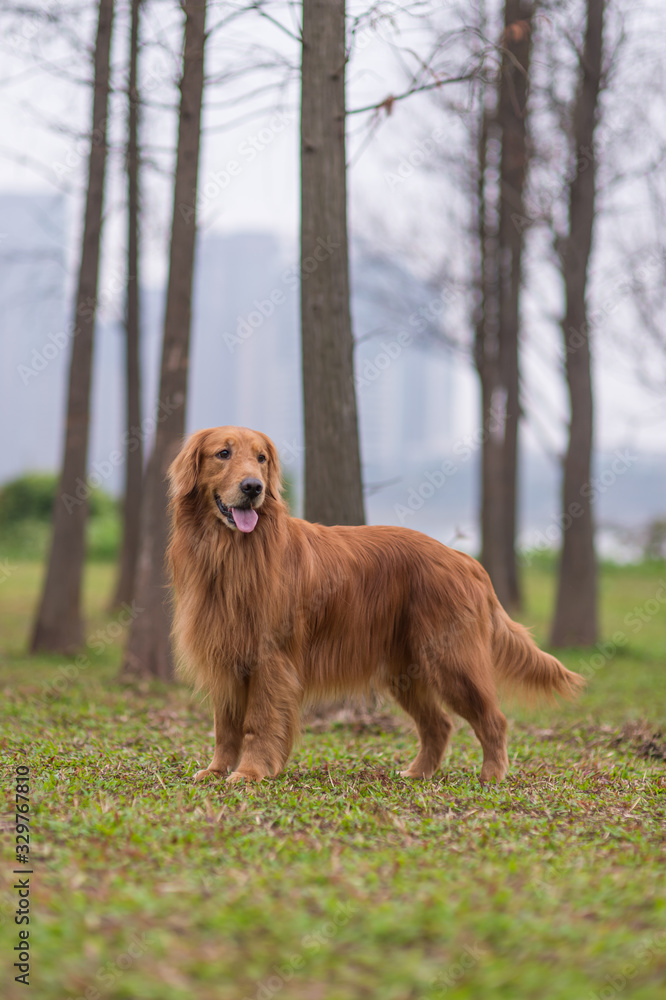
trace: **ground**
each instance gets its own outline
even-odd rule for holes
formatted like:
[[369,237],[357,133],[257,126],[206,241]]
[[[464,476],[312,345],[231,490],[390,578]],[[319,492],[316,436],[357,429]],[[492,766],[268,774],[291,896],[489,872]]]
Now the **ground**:
[[[564,653],[565,664],[590,675],[589,689],[577,704],[528,709],[504,704],[510,723],[510,774],[500,786],[479,785],[480,750],[468,727],[461,722],[443,770],[431,782],[410,782],[397,775],[415,753],[416,739],[409,721],[388,706],[370,716],[350,712],[307,727],[285,775],[257,786],[192,785],[192,776],[212,755],[212,725],[208,707],[182,687],[149,685],[139,689],[116,682],[125,617],[103,613],[114,575],[110,565],[92,564],[86,577],[89,624],[87,660],[25,656],[25,639],[42,571],[36,563],[10,565],[0,586],[2,757],[4,781],[2,921],[4,997],[55,1000],[263,1000],[479,998],[537,1000],[654,999],[666,995],[665,795],[666,647],[666,566],[662,563],[603,570],[603,648]],[[30,766],[31,988],[14,982],[10,958],[20,930],[14,920],[14,786],[16,765]],[[553,598],[553,567],[536,563],[527,570],[527,608],[522,617],[543,641]]]

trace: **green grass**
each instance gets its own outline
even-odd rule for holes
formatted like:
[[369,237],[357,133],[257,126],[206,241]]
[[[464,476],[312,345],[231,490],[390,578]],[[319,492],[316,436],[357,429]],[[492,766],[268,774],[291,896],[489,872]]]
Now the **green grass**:
[[[505,705],[510,721],[510,775],[501,786],[479,786],[480,750],[467,726],[461,723],[444,770],[430,783],[408,783],[396,774],[415,752],[416,739],[405,717],[386,709],[373,717],[353,716],[308,727],[285,775],[251,788],[192,784],[192,774],[209,761],[213,742],[210,711],[181,687],[127,687],[116,682],[122,637],[103,611],[114,579],[111,565],[91,564],[86,580],[90,662],[77,671],[62,657],[26,657],[25,638],[41,575],[39,565],[20,562],[0,585],[3,786],[6,799],[3,834],[6,879],[2,891],[4,996],[60,1000],[189,1000],[411,998],[592,1000],[619,996],[647,1000],[663,996],[666,971],[666,895],[664,891],[664,739],[659,734],[666,718],[666,608],[655,596],[666,573],[663,563],[603,570],[603,637],[622,631],[628,640],[614,651],[608,645],[579,704],[533,710]],[[12,890],[13,772],[19,761],[31,767],[32,839],[32,989],[12,982],[15,894]],[[525,619],[544,640],[555,582],[548,565],[533,565],[527,574]],[[590,660],[590,652],[570,650],[562,657],[574,670]],[[646,619],[637,630],[626,618],[636,607]]]

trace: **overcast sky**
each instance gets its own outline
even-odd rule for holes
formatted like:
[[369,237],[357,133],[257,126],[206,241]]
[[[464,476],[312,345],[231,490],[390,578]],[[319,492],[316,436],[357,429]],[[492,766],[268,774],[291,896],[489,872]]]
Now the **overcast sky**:
[[[448,226],[459,196],[438,167],[436,153],[414,170],[409,160],[442,124],[434,102],[425,94],[397,104],[375,129],[371,115],[354,115],[349,118],[350,220],[352,231],[399,254],[407,267],[426,277],[446,260],[455,262],[457,236]],[[253,81],[245,80],[209,87],[201,165],[199,214],[202,228],[231,232],[250,229],[276,231],[283,239],[288,252],[296,252],[298,227],[298,92],[295,79],[280,93],[241,104]],[[18,21],[3,39],[2,99],[0,106],[0,190],[46,192],[67,189],[69,229],[67,251],[71,274],[75,265],[85,157],[76,133],[86,132],[90,92],[64,76],[90,74],[83,50],[73,59],[71,48],[51,40],[50,29],[41,25],[17,31]],[[610,273],[615,259],[597,242],[593,264],[596,297],[610,304],[595,336],[596,446],[605,449],[627,446],[666,451],[666,406],[638,382],[631,366],[613,343],[620,335],[632,336],[632,317],[621,297],[612,298],[619,279]],[[552,269],[540,265],[530,276],[525,303],[524,395],[531,414],[525,436],[535,447],[562,448],[567,408],[559,361],[559,335],[556,319],[562,307],[561,287]],[[425,53],[430,40],[416,21],[405,19],[362,28],[348,73],[348,107],[357,109],[405,89],[407,49]],[[170,205],[169,178],[175,119],[169,109],[152,108],[146,112],[144,134],[156,167],[145,174],[143,237],[145,282],[156,285],[164,280]],[[148,49],[143,67],[144,89],[153,103],[174,103],[180,18],[174,4],[160,0],[145,20],[145,38],[162,46]],[[208,74],[219,73],[253,45],[276,49],[284,59],[298,59],[297,43],[268,23],[252,22],[214,35],[208,49]],[[120,155],[112,157],[105,234],[104,281],[123,268],[123,190]],[[117,85],[127,37],[127,4],[119,2],[114,47]],[[467,425],[476,426],[474,379],[470,377],[464,388]],[[118,143],[122,133],[122,95],[115,95],[113,137]],[[90,42],[95,19],[76,18],[76,32]],[[629,192],[627,228],[643,224]],[[642,3],[636,17],[657,19],[659,9]],[[454,138],[450,130],[433,141],[442,148]],[[456,4],[449,4],[451,27],[459,23]],[[251,112],[257,115],[230,128],[229,123]],[[35,54],[49,63],[49,67],[35,68]],[[123,302],[115,301],[109,308],[119,314]],[[232,162],[240,165],[232,178],[229,168]],[[451,67],[460,54],[452,47]]]

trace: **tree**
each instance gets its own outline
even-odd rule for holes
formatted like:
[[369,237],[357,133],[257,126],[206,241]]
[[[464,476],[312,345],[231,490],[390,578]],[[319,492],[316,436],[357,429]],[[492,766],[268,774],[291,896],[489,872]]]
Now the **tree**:
[[88,178],[71,354],[63,462],[53,519],[53,535],[46,576],[32,638],[32,651],[69,652],[81,645],[83,637],[81,610],[81,588],[85,550],[85,533],[88,511],[86,496],[86,483],[92,365],[107,151],[107,120],[110,83],[110,56],[114,8],[114,0],[100,0],[94,58],[94,77]]
[[[525,116],[527,102],[531,40],[531,8],[519,0],[505,0],[499,71],[496,81],[481,79],[472,133],[475,158],[471,171],[473,186],[465,179],[472,210],[476,303],[474,315],[474,361],[481,384],[481,560],[490,575],[497,597],[506,608],[521,603],[516,553],[519,398],[519,340],[522,273],[523,229],[518,220],[523,218],[523,192],[527,167]],[[485,33],[486,25],[482,18],[479,28]]]
[[128,94],[128,132],[126,158],[127,192],[127,273],[125,326],[126,376],[126,442],[125,483],[123,509],[123,537],[119,565],[119,573],[112,604],[116,608],[132,601],[140,539],[141,500],[143,473],[143,444],[141,431],[140,319],[139,244],[139,207],[140,201],[138,132],[139,122],[138,60],[141,0],[132,0],[131,5]]
[[142,506],[142,533],[135,594],[137,607],[141,609],[133,621],[126,648],[123,669],[126,674],[170,679],[174,673],[170,645],[170,615],[166,600],[165,553],[168,533],[167,512],[166,472],[182,441],[185,424],[191,318],[191,300],[196,234],[196,203],[204,78],[206,0],[183,0],[185,16],[183,66],[180,88],[180,105],[168,282],[155,439],[146,473]]
[[504,8],[504,26],[497,115],[501,138],[499,190],[498,273],[499,361],[501,380],[506,396],[503,430],[504,434],[501,462],[501,534],[500,557],[504,562],[506,577],[506,600],[509,607],[517,608],[522,603],[516,553],[518,456],[518,435],[521,410],[519,387],[520,296],[522,281],[523,227],[520,221],[524,216],[523,194],[527,169],[526,118],[532,33],[532,4],[519,0],[506,0]]
[[593,438],[593,400],[587,302],[588,266],[591,252],[595,218],[596,166],[594,145],[601,83],[605,0],[587,0],[584,45],[579,57],[578,86],[573,110],[572,159],[575,164],[568,187],[568,230],[558,242],[565,297],[565,313],[562,323],[567,383],[570,402],[569,436],[563,476],[563,542],[560,563],[556,609],[551,640],[554,646],[593,645],[598,636],[597,575],[590,482]]
[[344,0],[303,0],[301,142],[301,319],[305,454],[305,518],[323,524],[364,524],[364,510],[356,396],[353,375],[353,340],[350,311],[347,218],[345,72],[346,61]]
[[504,521],[502,516],[503,478],[502,466],[506,407],[506,396],[501,381],[499,335],[498,280],[498,213],[491,199],[489,173],[497,170],[496,144],[489,145],[489,137],[496,132],[495,115],[486,108],[485,87],[482,83],[477,123],[476,146],[477,160],[474,166],[476,189],[472,198],[475,253],[475,269],[476,305],[474,313],[474,336],[473,355],[481,386],[481,420],[482,436],[480,478],[481,507],[480,511],[481,545],[480,559],[490,576],[498,598],[505,607],[509,599],[508,577],[503,538]]
[[[448,330],[425,330],[424,341],[435,340],[472,356],[481,386],[481,557],[503,605],[516,607],[521,601],[516,551],[518,454],[518,431],[521,414],[519,361],[520,303],[522,284],[524,189],[528,165],[526,126],[534,4],[528,0],[506,0],[496,15],[502,14],[502,30],[483,4],[476,6],[466,16],[464,28],[449,32],[436,17],[431,28],[433,39],[430,56],[417,60],[418,69],[404,94],[386,99],[381,106],[389,113],[395,101],[423,90],[436,90],[436,104],[449,118],[451,138],[435,156],[439,169],[444,165],[446,180],[459,184],[466,209],[464,244],[455,241],[454,259],[444,266],[449,286],[470,289],[466,301],[472,304],[471,314],[466,317],[472,329],[472,345],[461,343],[460,324],[447,318]],[[466,126],[468,137],[461,149],[454,137],[460,121]],[[440,90],[446,84],[466,84],[449,100]],[[456,51],[456,64],[451,67],[445,53]],[[433,149],[434,131],[421,149]],[[493,45],[486,41],[494,35],[498,42]]]

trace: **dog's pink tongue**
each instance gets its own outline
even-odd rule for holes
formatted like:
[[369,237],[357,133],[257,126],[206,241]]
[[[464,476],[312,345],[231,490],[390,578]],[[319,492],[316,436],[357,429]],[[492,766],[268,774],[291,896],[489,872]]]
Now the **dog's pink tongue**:
[[232,514],[236,527],[241,531],[245,533],[252,532],[258,521],[258,515],[254,509],[243,509],[232,507]]

